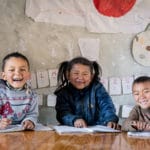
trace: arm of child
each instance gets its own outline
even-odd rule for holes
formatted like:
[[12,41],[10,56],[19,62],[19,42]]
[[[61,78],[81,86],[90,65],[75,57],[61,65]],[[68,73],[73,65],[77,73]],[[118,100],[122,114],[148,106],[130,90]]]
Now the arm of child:
[[69,103],[70,100],[69,97],[65,96],[65,94],[61,93],[60,92],[57,96],[57,99],[55,108],[57,113],[56,114],[57,119],[60,123],[65,125],[74,126],[74,122],[78,119],[82,119],[81,117],[74,114],[73,115],[73,111]]
[[131,111],[128,118],[126,118],[122,125],[122,130],[125,131],[137,131],[137,126],[136,128],[135,122],[137,122],[139,117],[137,109],[137,106],[135,106]]
[[[27,113],[25,118],[23,119],[22,124],[24,124],[24,128],[25,127],[29,126],[27,125],[30,124],[36,125],[39,112],[38,111],[38,97],[36,93],[33,95],[33,99],[31,101],[30,107]],[[32,126],[32,125],[28,125],[30,126]],[[27,120],[27,124],[26,122]]]
[[111,98],[108,93],[103,86],[102,86],[98,88],[96,92],[97,106],[95,107],[97,107],[99,111],[97,115],[98,115],[97,125],[98,124],[104,125],[108,126],[107,125],[114,128],[117,127],[116,125],[118,121],[119,120],[117,115],[115,114],[115,110],[116,111],[113,103]]

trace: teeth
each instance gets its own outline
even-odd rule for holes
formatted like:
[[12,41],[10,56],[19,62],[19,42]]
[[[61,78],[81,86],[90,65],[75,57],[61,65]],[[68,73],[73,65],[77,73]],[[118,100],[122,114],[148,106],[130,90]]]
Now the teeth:
[[21,81],[23,79],[13,79],[13,81]]

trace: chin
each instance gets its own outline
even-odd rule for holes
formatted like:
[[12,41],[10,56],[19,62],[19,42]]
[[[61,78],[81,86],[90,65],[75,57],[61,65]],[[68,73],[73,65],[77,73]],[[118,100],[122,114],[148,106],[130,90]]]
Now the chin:
[[142,109],[149,109],[150,107],[146,106],[141,106]]
[[17,85],[13,86],[13,88],[18,89],[22,88],[24,86],[19,85],[15,86]]
[[85,88],[85,86],[76,86],[77,89],[81,90]]

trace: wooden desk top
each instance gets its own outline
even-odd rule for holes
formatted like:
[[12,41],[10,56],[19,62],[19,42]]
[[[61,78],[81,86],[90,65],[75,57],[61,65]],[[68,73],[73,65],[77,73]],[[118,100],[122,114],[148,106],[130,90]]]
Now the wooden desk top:
[[26,131],[22,132],[4,133],[0,133],[0,150],[149,150],[150,148],[150,139],[141,139],[129,137],[128,138],[127,133],[104,133],[84,134],[77,134],[59,135],[53,131]]

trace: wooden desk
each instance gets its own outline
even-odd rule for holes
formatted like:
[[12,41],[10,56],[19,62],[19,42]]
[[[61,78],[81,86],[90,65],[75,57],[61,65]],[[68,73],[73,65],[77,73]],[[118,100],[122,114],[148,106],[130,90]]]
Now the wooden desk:
[[63,135],[59,135],[53,131],[25,131],[23,132],[4,133],[0,133],[0,150],[150,150],[150,139],[140,139],[128,137],[126,133],[106,133],[86,134],[77,134]]

